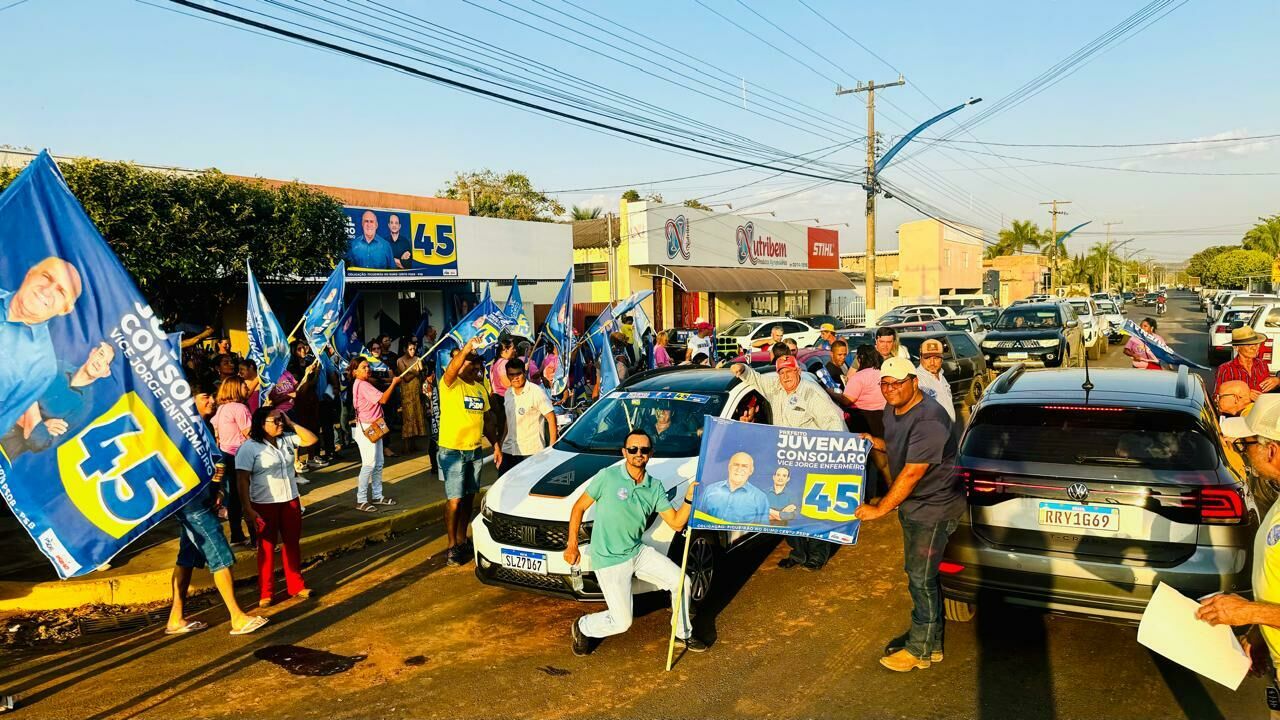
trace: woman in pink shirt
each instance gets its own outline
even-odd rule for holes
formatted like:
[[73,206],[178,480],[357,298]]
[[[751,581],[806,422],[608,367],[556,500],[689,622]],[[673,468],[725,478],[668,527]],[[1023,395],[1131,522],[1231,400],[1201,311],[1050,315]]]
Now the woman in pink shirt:
[[852,402],[855,412],[850,419],[854,432],[867,432],[878,438],[884,438],[884,429],[882,413],[886,405],[886,401],[879,387],[881,356],[873,345],[860,345],[856,351],[854,365],[846,376],[844,395]]
[[492,392],[504,398],[509,386],[505,373],[506,363],[517,355],[517,348],[514,340],[508,336],[499,341],[497,349],[497,358],[492,364],[490,370],[490,386]]
[[395,376],[385,392],[378,390],[369,380],[371,372],[368,360],[359,357],[350,364],[349,370],[352,382],[352,398],[357,420],[357,428],[353,434],[361,457],[361,466],[358,477],[357,508],[366,512],[376,512],[378,505],[396,505],[395,499],[383,496],[382,477],[384,462],[383,439],[371,443],[364,432],[371,424],[383,418],[383,405],[390,400],[401,381],[399,376]]
[[[245,382],[239,376],[232,376],[223,380],[216,395],[216,410],[211,419],[218,447],[232,463],[237,452],[250,434],[252,415],[247,403],[249,391]],[[237,490],[237,483],[233,480],[226,484],[225,502],[230,528],[230,541],[234,544],[247,542],[252,545],[256,542],[254,528],[243,521],[243,506]],[[247,538],[243,528],[243,524],[248,526]]]
[[670,356],[666,348],[669,339],[668,334],[664,331],[657,334],[655,340],[654,351],[654,364],[655,368],[669,367],[673,364]]

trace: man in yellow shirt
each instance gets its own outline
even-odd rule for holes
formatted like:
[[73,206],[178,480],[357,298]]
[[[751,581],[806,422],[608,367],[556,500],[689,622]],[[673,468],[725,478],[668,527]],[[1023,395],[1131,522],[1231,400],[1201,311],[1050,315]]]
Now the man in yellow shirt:
[[[1259,527],[1254,543],[1252,579],[1253,601],[1249,601],[1236,594],[1216,594],[1202,602],[1196,617],[1213,625],[1224,624],[1233,626],[1254,625],[1245,643],[1254,659],[1255,670],[1265,663],[1265,656],[1260,651],[1264,640],[1273,664],[1280,662],[1280,501],[1271,506]],[[1247,417],[1234,417],[1225,419],[1221,426],[1223,437],[1233,439],[1234,448],[1245,456],[1260,481],[1268,487],[1255,489],[1254,496],[1274,496],[1276,488],[1280,486],[1280,395],[1264,394],[1257,399]],[[1274,720],[1280,720],[1280,711],[1272,710],[1270,717]]]
[[441,378],[438,391],[440,411],[438,469],[446,491],[445,522],[448,539],[447,564],[453,566],[464,564],[472,554],[466,531],[472,520],[475,495],[478,491],[483,454],[481,450],[485,416],[489,408],[488,392],[484,384],[482,360],[476,352],[479,340],[474,338],[467,342],[459,352],[452,357]]

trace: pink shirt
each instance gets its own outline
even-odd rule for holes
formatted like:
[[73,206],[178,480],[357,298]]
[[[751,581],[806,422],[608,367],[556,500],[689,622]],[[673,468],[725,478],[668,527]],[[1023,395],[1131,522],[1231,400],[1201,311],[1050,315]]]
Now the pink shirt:
[[366,423],[372,422],[383,417],[383,409],[380,401],[383,393],[366,380],[356,379],[353,388],[353,404],[356,411],[358,421]]
[[672,365],[672,361],[665,347],[663,346],[655,346],[654,351],[655,367],[668,367]]
[[[1145,368],[1149,367],[1149,363],[1159,364],[1159,360],[1152,354],[1143,340],[1136,336],[1132,336],[1126,344],[1125,349],[1134,353],[1134,358],[1131,363],[1135,368]],[[1156,333],[1151,335],[1160,342],[1164,342],[1162,338]]]
[[497,358],[492,364],[490,372],[490,384],[492,391],[505,398],[505,395],[508,389],[506,382],[505,370],[508,360],[504,358]]
[[245,441],[245,431],[249,430],[251,425],[251,414],[249,408],[244,404],[235,402],[219,405],[211,421],[216,434],[218,446],[223,452],[234,455]]
[[856,408],[862,410],[874,411],[883,410],[887,404],[878,384],[882,373],[877,368],[867,368],[851,373],[847,378],[844,395],[851,400]]
[[295,400],[288,395],[297,391],[297,380],[287,369],[268,393],[274,407],[286,413],[293,407]]

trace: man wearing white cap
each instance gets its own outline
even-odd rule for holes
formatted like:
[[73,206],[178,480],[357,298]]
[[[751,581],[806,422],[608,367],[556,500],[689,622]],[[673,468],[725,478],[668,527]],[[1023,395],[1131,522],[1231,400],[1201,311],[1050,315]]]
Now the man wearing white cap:
[[872,442],[886,453],[892,484],[886,495],[876,504],[864,503],[857,508],[856,515],[863,522],[875,520],[898,508],[904,543],[904,565],[913,606],[909,631],[889,641],[880,663],[896,673],[925,668],[942,660],[943,622],[942,598],[938,574],[943,551],[966,507],[965,493],[955,469],[957,446],[950,418],[937,402],[922,392],[915,367],[906,359],[891,357],[882,364],[879,386],[888,404],[884,411],[885,439]]
[[[1217,594],[1203,601],[1197,613],[1198,618],[1213,625],[1224,624],[1233,626],[1254,625],[1256,630],[1249,632],[1245,646],[1259,651],[1263,640],[1269,650],[1273,664],[1280,665],[1280,501],[1271,506],[1259,527],[1254,543],[1252,578],[1253,602],[1234,594]],[[1263,395],[1257,399],[1247,417],[1226,418],[1221,424],[1222,436],[1232,439],[1236,450],[1245,456],[1264,488],[1255,489],[1254,495],[1274,496],[1280,485],[1280,395]],[[1259,653],[1250,652],[1254,659],[1254,668],[1260,668]],[[1271,711],[1272,719],[1280,719],[1280,711]]]

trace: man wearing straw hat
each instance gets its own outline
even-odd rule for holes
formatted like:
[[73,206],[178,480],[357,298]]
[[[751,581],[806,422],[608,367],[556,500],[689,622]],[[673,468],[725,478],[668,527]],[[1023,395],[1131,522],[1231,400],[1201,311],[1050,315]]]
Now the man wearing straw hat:
[[678,608],[676,615],[676,637],[692,652],[703,652],[709,647],[693,635],[689,616],[690,590],[687,578],[681,578],[681,568],[641,540],[651,517],[656,512],[675,533],[684,530],[690,516],[693,490],[696,484],[692,482],[678,511],[668,500],[664,485],[647,473],[646,468],[653,451],[652,439],[643,429],[633,429],[626,436],[622,450],[623,462],[601,470],[590,481],[572,509],[564,558],[572,566],[579,565],[580,555],[577,540],[582,519],[587,509],[596,504],[590,544],[593,571],[607,606],[606,610],[584,616],[574,621],[571,631],[573,653],[581,657],[590,654],[603,638],[624,633],[633,621],[633,579],[639,579],[671,592],[673,608]]
[[1266,336],[1259,334],[1252,328],[1246,326],[1232,330],[1231,343],[1236,355],[1229,361],[1219,366],[1216,372],[1214,393],[1219,393],[1224,383],[1232,381],[1244,381],[1249,385],[1251,400],[1255,400],[1263,393],[1269,392],[1280,385],[1280,381],[1270,373],[1267,363],[1258,358],[1262,344],[1266,342]]

